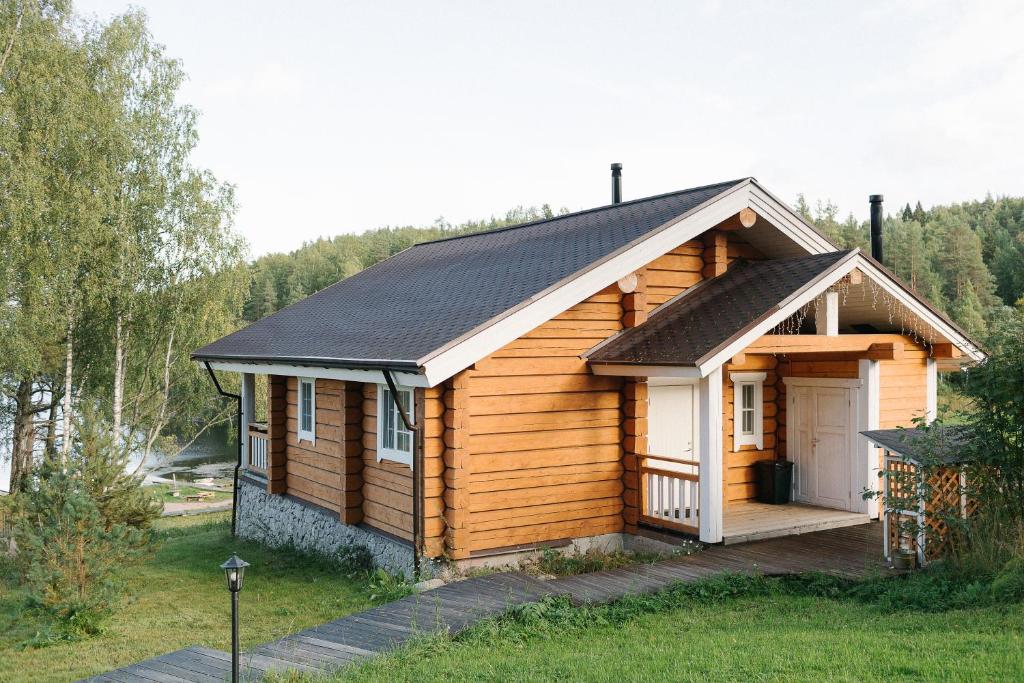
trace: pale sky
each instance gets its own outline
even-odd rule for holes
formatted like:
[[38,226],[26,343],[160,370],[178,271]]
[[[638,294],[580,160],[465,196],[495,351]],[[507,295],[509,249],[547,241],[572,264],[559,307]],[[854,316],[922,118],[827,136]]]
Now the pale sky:
[[1024,192],[1024,2],[529,2],[288,2],[205,0],[75,0],[80,11],[105,17],[138,4],[150,15],[152,31],[191,76],[180,97],[200,110],[200,144],[194,160],[238,188],[237,228],[250,242],[253,254],[297,249],[305,240],[386,225],[428,224],[441,215],[453,222],[500,214],[514,206],[546,203],[575,210],[609,203],[609,162],[623,162],[625,199],[752,175],[789,204],[801,191],[810,199],[828,199],[866,219],[868,194],[884,192],[888,210],[919,199],[926,205]]

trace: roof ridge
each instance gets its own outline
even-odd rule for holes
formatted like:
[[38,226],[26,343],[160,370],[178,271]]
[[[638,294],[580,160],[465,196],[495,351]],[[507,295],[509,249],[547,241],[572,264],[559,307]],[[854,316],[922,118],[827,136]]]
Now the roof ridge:
[[558,220],[639,203],[698,191],[719,186],[734,186],[748,180],[753,180],[752,175],[738,179],[718,182],[649,196],[626,201],[599,206],[537,220],[502,227],[489,230],[445,237],[416,243],[409,248],[414,248],[427,245],[499,233],[516,229],[534,226]]

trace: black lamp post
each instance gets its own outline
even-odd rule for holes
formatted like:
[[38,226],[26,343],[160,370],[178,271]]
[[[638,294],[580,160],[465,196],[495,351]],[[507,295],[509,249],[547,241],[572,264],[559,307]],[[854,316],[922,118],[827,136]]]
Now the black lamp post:
[[239,683],[239,638],[238,615],[238,595],[242,587],[245,568],[250,565],[234,554],[220,567],[224,570],[227,583],[227,587],[231,594],[232,640],[232,683]]

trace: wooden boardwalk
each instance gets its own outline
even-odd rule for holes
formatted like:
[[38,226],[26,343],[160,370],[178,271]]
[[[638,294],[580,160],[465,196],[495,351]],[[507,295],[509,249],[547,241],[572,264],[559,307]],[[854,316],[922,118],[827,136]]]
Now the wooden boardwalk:
[[[881,559],[881,524],[873,523],[731,546],[713,546],[698,554],[600,572],[544,581],[516,572],[496,574],[456,582],[356,614],[350,615],[256,647],[242,655],[243,680],[259,680],[269,672],[301,671],[320,675],[393,649],[416,637],[441,633],[456,634],[483,619],[499,615],[512,606],[537,601],[550,596],[566,596],[576,604],[610,602],[631,594],[654,592],[679,582],[690,582],[725,572],[744,572],[780,575],[814,571],[852,578],[886,570]],[[201,647],[191,647],[87,679],[100,682],[218,683],[230,678],[230,654]]]

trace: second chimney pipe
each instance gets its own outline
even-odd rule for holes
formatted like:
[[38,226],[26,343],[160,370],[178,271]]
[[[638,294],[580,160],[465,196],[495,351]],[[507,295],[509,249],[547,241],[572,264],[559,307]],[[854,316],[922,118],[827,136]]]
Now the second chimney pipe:
[[880,263],[883,262],[883,244],[882,231],[883,215],[882,211],[883,195],[879,194],[869,196],[870,208],[870,232],[871,256]]
[[615,204],[622,202],[622,185],[621,181],[622,167],[622,163],[612,163],[610,168],[612,173],[612,203]]

